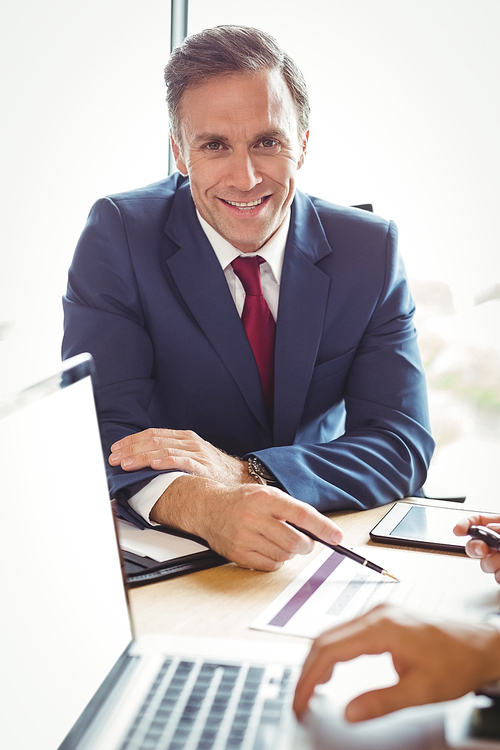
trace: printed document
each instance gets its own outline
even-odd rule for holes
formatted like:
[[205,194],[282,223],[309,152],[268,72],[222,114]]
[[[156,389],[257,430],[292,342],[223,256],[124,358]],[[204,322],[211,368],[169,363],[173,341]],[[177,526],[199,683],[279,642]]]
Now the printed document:
[[355,551],[398,577],[398,583],[328,549],[323,550],[271,604],[255,619],[251,628],[313,638],[326,629],[360,615],[379,603],[386,602],[401,605],[418,613],[460,619],[470,618],[479,619],[493,613],[500,613],[500,588],[494,579],[481,571],[478,562],[461,555],[449,555],[417,550],[403,550],[371,547],[357,547]]

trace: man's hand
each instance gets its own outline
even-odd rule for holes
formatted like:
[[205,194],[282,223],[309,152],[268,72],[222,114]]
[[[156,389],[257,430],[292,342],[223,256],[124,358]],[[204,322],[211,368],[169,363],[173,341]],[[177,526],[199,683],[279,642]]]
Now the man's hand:
[[157,470],[170,469],[213,480],[229,486],[251,481],[247,469],[247,462],[228,455],[201,438],[195,432],[188,430],[175,430],[156,428],[152,428],[130,435],[112,445],[108,460],[111,466],[119,466],[126,471],[133,471],[147,467]]
[[436,623],[421,620],[394,607],[381,604],[353,621],[338,626],[322,634],[314,643],[305,663],[296,688],[294,709],[299,716],[305,711],[316,684],[328,681],[336,663],[350,660],[363,654],[391,653],[395,669],[399,676],[399,682],[393,686],[367,692],[355,698],[346,708],[346,719],[353,722],[371,719],[410,706],[455,699],[500,677],[500,633],[492,626],[476,624]]
[[227,455],[191,431],[160,429],[149,429],[123,438],[111,447],[110,464],[131,471],[147,467],[159,470],[170,469],[187,473],[171,483],[150,512],[150,520],[192,533],[205,539],[212,549],[243,567],[269,571],[275,570],[296,554],[307,554],[312,551],[314,544],[310,539],[288,525],[286,520],[308,530],[329,543],[340,543],[343,534],[338,526],[310,506],[291,497],[280,490],[258,484],[248,475],[247,461]]
[[290,521],[330,543],[340,543],[343,533],[333,522],[310,506],[291,497],[278,489],[255,484],[242,484],[234,486],[227,486],[209,479],[186,475],[175,480],[156,503],[150,514],[152,521],[188,531],[205,539],[212,549],[243,567],[267,571],[277,570],[284,562],[298,554],[309,554],[315,543],[285,522]]
[[[494,574],[495,580],[500,584],[500,552],[489,548],[484,541],[474,539],[470,539],[466,544],[466,552],[470,557],[480,559],[480,564],[481,568],[484,572]],[[465,518],[455,525],[454,532],[457,536],[463,536],[467,534],[468,530],[471,525],[477,525],[486,526],[499,533],[500,533],[500,516],[494,515],[477,514]]]

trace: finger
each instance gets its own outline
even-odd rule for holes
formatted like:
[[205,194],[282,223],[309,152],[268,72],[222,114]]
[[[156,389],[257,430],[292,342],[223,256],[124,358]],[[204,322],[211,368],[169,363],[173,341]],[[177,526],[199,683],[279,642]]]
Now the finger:
[[112,465],[116,466],[120,465],[125,470],[135,470],[149,466],[156,470],[175,469],[205,477],[208,473],[200,455],[190,452],[187,442],[181,442],[151,437],[146,440],[138,441],[111,454],[107,461]]
[[188,472],[201,477],[210,477],[210,463],[208,467],[202,457],[185,450],[181,450],[177,448],[163,449],[150,454],[149,453],[150,465],[154,470],[174,469]]
[[[315,641],[304,663],[296,689],[296,695],[294,703],[294,708],[299,716],[304,712],[316,685],[327,681],[330,677],[335,664],[350,660],[364,654],[379,654],[389,650],[391,637],[387,633],[386,616],[384,620],[384,608],[376,608],[347,623],[339,625],[324,633]],[[381,627],[372,627],[376,622],[380,622]],[[386,613],[390,610],[385,608]]]
[[154,468],[155,470],[177,468],[176,459],[175,455],[168,455],[163,448],[158,450],[150,450],[138,452],[131,455],[125,455],[119,452],[111,455],[108,460],[111,465],[120,465],[123,470],[128,471],[136,470],[148,467]]
[[189,452],[189,447],[187,441],[182,441],[161,437],[145,436],[140,439],[137,439],[130,443],[122,444],[120,448],[112,450],[111,457],[114,462],[121,461],[126,458],[139,456],[142,454],[154,454],[158,457],[168,456],[171,452],[174,454],[181,451],[185,453]]
[[126,451],[143,442],[150,444],[160,444],[161,441],[170,441],[172,445],[189,440],[197,439],[201,440],[195,433],[189,430],[173,430],[165,428],[148,428],[148,429],[127,435],[114,443],[111,447],[111,452]]
[[462,536],[467,535],[469,527],[472,525],[479,525],[486,526],[500,521],[500,517],[498,516],[481,514],[475,514],[460,520],[454,527],[453,532],[458,536]]
[[271,545],[267,545],[265,540],[254,547],[248,546],[237,539],[228,540],[221,537],[210,541],[210,545],[212,549],[235,563],[239,566],[244,568],[271,572],[279,569],[290,556],[283,554],[282,550]]
[[455,524],[453,531],[455,535],[460,536],[467,535],[469,527],[472,525],[482,525],[481,515],[477,514],[479,515],[474,515],[465,517]]
[[[125,450],[112,452],[108,458],[108,462],[113,466],[117,466],[121,465],[123,469],[132,468],[141,468],[146,465],[149,465],[150,459],[146,460],[145,456],[148,455],[146,451],[138,452],[136,453],[132,451],[131,447]],[[139,450],[137,447],[132,450]]]
[[115,443],[111,447],[111,452],[108,461],[111,465],[120,465],[125,459],[134,458],[139,455],[160,450],[162,446],[161,438],[152,436],[149,431],[144,431],[127,437],[122,440]]
[[331,543],[338,543],[342,538],[342,532],[338,526],[313,508],[287,495],[280,490],[272,488],[261,488],[259,492],[252,495],[257,505],[247,507],[248,517],[245,522],[246,526],[252,525],[252,513],[258,513],[255,517],[255,527],[270,541],[289,554],[309,554],[315,546],[312,540],[306,535],[289,525],[289,520],[297,527],[313,531],[314,535]]
[[325,665],[325,668],[322,674],[317,674],[316,683],[309,679],[308,679],[307,675],[301,676],[297,682],[293,701],[293,709],[297,716],[300,717],[304,714],[306,710],[312,695],[317,684],[323,684],[329,681],[332,676],[334,667]]
[[[334,654],[322,648],[319,644],[320,639],[324,638],[337,629],[333,628],[332,631],[328,631],[321,636],[313,644],[309,653],[304,662],[301,673],[297,682],[294,696],[293,709],[298,716],[301,716],[305,711],[316,686],[316,685],[326,683],[333,673],[334,667],[336,662]],[[340,625],[338,629],[343,628]]]
[[493,552],[492,553],[490,549],[488,554],[481,560],[480,565],[482,570],[486,573],[492,574],[496,574],[500,569],[500,554],[497,552]]
[[119,452],[117,451],[128,450],[132,446],[137,443],[150,439],[153,435],[155,431],[150,428],[145,430],[130,434],[125,436],[118,441],[117,441],[112,445],[110,450],[113,452]]
[[123,459],[120,463],[122,468],[127,471],[136,470],[149,466],[156,471],[173,470],[180,471],[204,478],[209,478],[210,474],[209,469],[202,463],[194,458],[179,451],[170,451],[167,456],[163,451],[157,452],[143,453],[136,456]]
[[472,539],[466,543],[465,548],[467,555],[472,558],[477,559],[482,559],[486,557],[490,552],[490,550],[484,541]]
[[264,544],[257,547],[248,546],[237,539],[231,539],[221,536],[216,536],[207,540],[212,549],[241,567],[249,569],[271,572],[277,570],[282,567],[284,560],[279,559],[279,550],[267,548]]
[[262,530],[263,535],[284,552],[288,553],[290,556],[310,554],[314,550],[315,543],[311,538],[297,530],[282,520],[274,518],[270,518]]
[[238,559],[231,558],[238,566],[246,569],[263,571],[264,572],[273,572],[279,570],[283,565],[283,561],[277,561],[259,553],[254,551],[255,552],[246,553],[240,556],[236,556]]
[[341,542],[343,537],[343,533],[339,526],[311,506],[288,496],[282,493],[285,499],[284,506],[282,512],[282,519],[293,523],[295,526],[311,532],[316,536],[328,543],[337,544]]
[[420,705],[425,702],[425,697],[422,697],[413,690],[407,691],[406,686],[402,681],[391,687],[379,689],[365,693],[355,698],[346,706],[345,717],[349,722],[358,722],[376,718],[412,705]]
[[241,546],[251,554],[257,554],[271,561],[282,563],[294,557],[294,552],[282,547],[262,534],[255,533],[252,537],[250,541],[242,544],[236,538],[235,546]]
[[[238,529],[234,535],[234,543],[264,556],[269,559],[281,563],[293,558],[297,554],[306,554],[312,551],[315,542],[296,532],[297,540],[291,543],[286,537],[286,533],[281,533],[284,528],[285,532],[293,530],[281,521],[272,518],[268,519],[264,517],[262,523],[252,528],[250,525]],[[304,550],[304,545],[309,548]]]

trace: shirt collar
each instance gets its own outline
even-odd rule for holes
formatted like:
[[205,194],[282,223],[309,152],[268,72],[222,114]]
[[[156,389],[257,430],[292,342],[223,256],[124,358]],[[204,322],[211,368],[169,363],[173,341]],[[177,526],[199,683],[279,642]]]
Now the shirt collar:
[[[281,275],[286,244],[290,223],[291,213],[289,209],[281,225],[275,233],[259,250],[254,253],[245,253],[244,255],[250,257],[253,255],[258,255],[266,260],[270,267],[278,284],[280,283]],[[197,215],[201,225],[224,271],[231,264],[234,259],[243,254],[233,246],[205,221],[197,210]]]

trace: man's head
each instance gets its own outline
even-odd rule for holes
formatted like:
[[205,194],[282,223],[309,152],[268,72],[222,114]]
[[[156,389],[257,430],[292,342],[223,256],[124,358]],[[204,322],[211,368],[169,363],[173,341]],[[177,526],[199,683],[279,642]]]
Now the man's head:
[[271,35],[254,28],[229,25],[206,29],[185,39],[183,43],[173,51],[165,68],[164,75],[167,91],[167,101],[171,131],[175,140],[179,143],[181,138],[180,127],[182,97],[188,87],[202,84],[215,77],[237,73],[250,74],[266,69],[278,71],[283,77],[290,92],[296,111],[299,139],[302,140],[309,128],[310,107],[306,83],[300,70],[291,57],[281,49],[276,41]]
[[192,196],[199,213],[221,236],[242,252],[253,252],[263,246],[282,224],[293,199],[296,173],[303,163],[307,146],[309,106],[302,76],[291,59],[283,53],[272,38],[260,31],[238,27],[218,27],[190,37],[173,54],[166,68],[166,76],[172,135],[172,147],[179,172],[189,175]]

